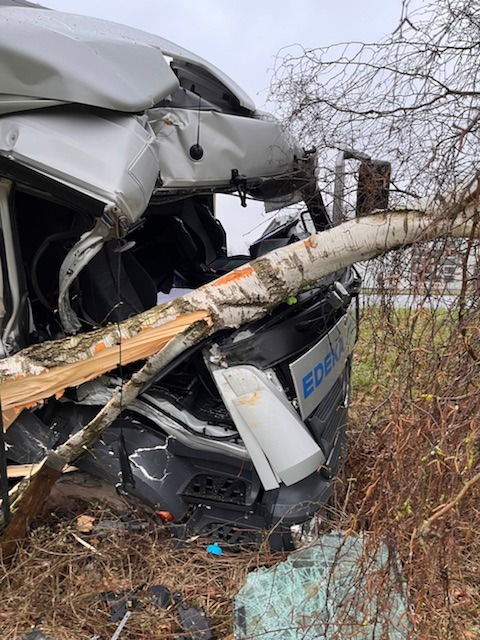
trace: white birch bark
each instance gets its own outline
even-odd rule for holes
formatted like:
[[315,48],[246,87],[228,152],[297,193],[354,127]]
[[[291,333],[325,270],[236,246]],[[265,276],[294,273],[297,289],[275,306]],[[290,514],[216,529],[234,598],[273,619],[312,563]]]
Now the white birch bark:
[[[144,329],[175,323],[179,317],[187,317],[187,322],[175,325],[176,335],[162,348],[148,357],[144,365],[102,409],[92,421],[54,452],[66,465],[71,463],[89,446],[93,444],[126,406],[136,398],[145,382],[152,378],[172,359],[210,334],[221,329],[235,327],[263,316],[289,296],[329,274],[355,263],[376,257],[388,251],[410,245],[417,240],[427,240],[447,234],[452,237],[470,237],[474,232],[478,238],[478,229],[471,222],[459,217],[453,222],[446,220],[438,221],[417,212],[387,212],[351,221],[270,253],[174,301],[157,307],[123,322],[120,327],[122,339],[126,342],[133,340]],[[24,386],[31,377],[43,379],[49,371],[75,365],[81,368],[88,359],[105,350],[118,348],[119,329],[116,324],[104,329],[30,348],[0,363],[0,392],[3,401],[4,390],[10,382],[20,379]],[[12,490],[13,505],[20,509],[28,479]],[[44,388],[45,397],[63,391],[64,380],[55,391],[51,385]],[[100,375],[93,369],[89,377]]]
[[298,291],[331,273],[355,263],[376,257],[388,251],[409,245],[420,239],[426,240],[447,234],[454,237],[470,236],[474,228],[471,222],[459,216],[456,220],[435,220],[419,212],[404,211],[381,213],[353,220],[263,256],[184,296],[123,321],[119,326],[113,324],[98,330],[59,340],[32,346],[0,362],[0,395],[7,425],[22,407],[32,406],[50,396],[61,395],[66,387],[75,386],[115,368],[120,360],[118,342],[122,341],[122,363],[143,360],[158,351],[175,335],[201,319],[210,324],[209,334],[227,328],[233,328],[260,318]]

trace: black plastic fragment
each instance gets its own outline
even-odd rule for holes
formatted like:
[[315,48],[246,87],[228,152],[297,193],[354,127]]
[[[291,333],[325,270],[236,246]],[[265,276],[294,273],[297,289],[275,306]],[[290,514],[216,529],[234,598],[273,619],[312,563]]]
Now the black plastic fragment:
[[173,602],[172,598],[172,594],[166,586],[159,584],[161,585],[154,585],[149,588],[149,590],[153,597],[158,608],[165,608],[169,606]]
[[19,639],[21,640],[54,640],[52,637],[44,635],[40,630],[35,629],[30,632],[24,635]]
[[181,637],[187,640],[214,640],[214,636],[211,630],[211,626],[203,607],[191,607],[183,603],[181,592],[175,592],[172,597],[177,605],[178,614],[182,628],[189,635]]
[[135,609],[139,606],[138,600],[133,597],[137,591],[123,591],[118,593],[112,592],[106,592],[101,594],[101,598],[111,606],[110,622],[117,622],[122,619],[127,611]]

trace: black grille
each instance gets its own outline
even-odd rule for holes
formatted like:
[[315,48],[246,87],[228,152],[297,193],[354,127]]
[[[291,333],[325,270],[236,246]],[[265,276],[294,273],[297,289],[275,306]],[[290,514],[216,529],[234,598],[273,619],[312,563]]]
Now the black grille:
[[306,419],[306,423],[316,439],[326,451],[324,451],[327,455],[337,434],[339,429],[346,423],[347,417],[347,410],[344,406],[345,401],[344,380],[348,373],[347,368],[343,373],[335,382],[332,388],[310,416]]
[[323,421],[329,418],[332,412],[337,410],[338,406],[343,403],[343,375],[341,375],[335,382],[333,386],[325,397],[313,412],[312,417],[314,416],[319,420]]
[[217,476],[206,474],[198,474],[189,483],[183,493],[187,497],[192,497],[200,499],[206,499],[224,503],[231,503],[239,505],[245,505],[246,501],[247,487],[247,483],[241,479],[222,476]]
[[330,419],[325,426],[321,436],[321,439],[327,443],[331,444],[335,438],[336,435],[339,428],[345,424],[346,420],[346,410],[339,407],[332,414]]
[[226,523],[220,523],[210,523],[202,529],[202,533],[214,536],[221,541],[230,545],[239,545],[246,546],[255,543],[259,543],[261,539],[259,531],[245,529]]

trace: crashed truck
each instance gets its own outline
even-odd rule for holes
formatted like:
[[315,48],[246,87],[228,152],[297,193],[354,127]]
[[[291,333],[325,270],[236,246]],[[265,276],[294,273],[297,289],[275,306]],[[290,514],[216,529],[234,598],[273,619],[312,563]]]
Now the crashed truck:
[[[272,117],[256,110],[252,101],[229,77],[201,58],[164,39],[109,22],[42,9],[0,5],[1,38],[0,131],[0,286],[1,358],[28,346],[116,323],[209,282],[256,257],[332,226],[315,178],[315,152],[302,149]],[[361,280],[351,268],[335,273],[287,301],[261,320],[217,333],[181,354],[150,382],[93,447],[75,462],[77,467],[114,484],[168,518],[177,535],[214,534],[216,538],[236,545],[257,540],[263,531],[271,531],[270,542],[275,549],[290,546],[290,525],[305,523],[328,499],[342,458],[349,397],[351,354],[356,332],[356,298]],[[138,363],[70,389],[59,399],[51,398],[35,409],[23,411],[6,432],[8,458],[14,463],[34,463],[91,420]],[[233,194],[240,216],[249,200],[265,201],[271,209],[302,200],[298,213],[282,224],[274,225],[250,247],[249,255],[228,255],[225,232],[215,213],[216,194]],[[243,411],[240,398],[251,390],[260,390],[256,406]]]

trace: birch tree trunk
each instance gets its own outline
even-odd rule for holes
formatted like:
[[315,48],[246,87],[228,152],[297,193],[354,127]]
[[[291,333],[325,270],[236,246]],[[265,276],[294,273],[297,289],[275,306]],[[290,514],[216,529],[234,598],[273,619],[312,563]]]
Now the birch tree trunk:
[[417,211],[387,212],[356,219],[265,255],[184,296],[123,321],[120,325],[113,324],[98,330],[55,341],[32,346],[0,362],[0,392],[4,423],[8,427],[22,409],[31,407],[51,396],[61,397],[66,388],[73,387],[113,369],[118,365],[143,360],[158,352],[176,335],[186,331],[194,322],[202,321],[208,325],[210,334],[225,328],[233,328],[260,318],[298,291],[331,273],[355,263],[376,257],[388,251],[409,245],[418,240],[426,240],[447,234],[454,237],[471,236],[473,223],[459,216],[454,220],[436,220]]
[[388,251],[407,246],[418,240],[427,240],[447,234],[452,237],[471,237],[474,232],[478,237],[478,228],[464,218],[438,221],[417,212],[387,212],[357,219],[265,255],[182,297],[133,317],[117,325],[65,339],[34,346],[0,362],[0,394],[4,411],[4,421],[8,425],[23,408],[32,406],[53,395],[60,396],[67,387],[74,386],[100,375],[122,363],[145,360],[145,364],[101,410],[94,419],[55,451],[55,468],[50,469],[47,456],[40,469],[50,482],[36,483],[43,487],[41,495],[31,495],[35,476],[19,484],[12,492],[14,516],[0,539],[5,557],[14,554],[14,541],[24,535],[30,521],[38,512],[63,467],[73,462],[87,446],[92,445],[127,405],[136,398],[145,382],[151,379],[171,360],[215,331],[236,327],[264,316],[289,296],[326,276],[352,264],[376,257]]

